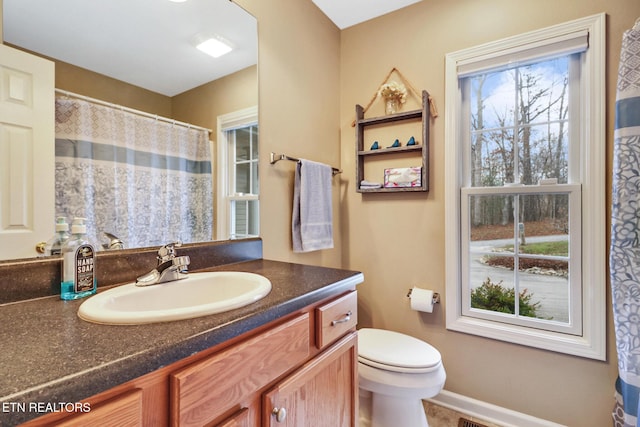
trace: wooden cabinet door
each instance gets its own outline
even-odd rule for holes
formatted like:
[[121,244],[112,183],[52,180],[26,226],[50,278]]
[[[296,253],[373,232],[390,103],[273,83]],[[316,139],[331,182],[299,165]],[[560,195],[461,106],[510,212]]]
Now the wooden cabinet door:
[[[171,416],[170,425],[182,427],[200,427],[206,425],[217,425],[219,419],[226,419],[231,414],[243,408],[250,408],[249,417],[251,418],[252,408],[260,406],[260,391],[308,359],[310,352],[310,313],[305,313],[198,362],[192,364],[170,375],[170,410]],[[255,408],[254,416],[259,419],[260,411]],[[255,396],[256,405],[252,404]]]
[[214,427],[251,427],[249,414],[250,414],[249,408],[244,408],[232,416],[221,423]]
[[263,396],[263,426],[284,427],[356,427],[358,408],[357,389],[357,334],[352,332],[278,384]]

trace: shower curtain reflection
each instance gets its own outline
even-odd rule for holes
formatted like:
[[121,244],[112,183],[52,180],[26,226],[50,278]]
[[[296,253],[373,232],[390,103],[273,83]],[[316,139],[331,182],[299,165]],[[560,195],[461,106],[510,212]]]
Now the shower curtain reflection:
[[162,245],[171,241],[195,242],[211,240],[213,223],[211,150],[207,130],[195,129],[140,115],[116,106],[98,104],[87,100],[58,97],[56,103],[56,213],[67,217],[69,221],[76,216],[86,217],[89,237],[98,245],[109,242],[104,233],[110,233],[123,240],[126,248]]

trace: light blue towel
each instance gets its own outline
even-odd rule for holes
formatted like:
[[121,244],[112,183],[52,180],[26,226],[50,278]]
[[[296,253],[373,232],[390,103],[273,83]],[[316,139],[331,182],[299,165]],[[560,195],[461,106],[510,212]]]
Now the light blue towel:
[[293,252],[306,252],[333,248],[332,205],[332,168],[324,164],[302,159],[298,163],[296,167],[293,203],[292,228]]

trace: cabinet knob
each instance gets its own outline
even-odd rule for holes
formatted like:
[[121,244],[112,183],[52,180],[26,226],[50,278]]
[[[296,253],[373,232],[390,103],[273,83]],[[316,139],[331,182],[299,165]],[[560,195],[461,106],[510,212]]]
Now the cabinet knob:
[[287,413],[286,409],[284,407],[278,408],[277,407],[272,410],[272,414],[275,415],[276,421],[280,423],[281,422],[282,422],[286,419]]
[[331,323],[332,326],[334,326],[341,323],[345,323],[351,320],[352,311],[349,311],[341,318],[337,320],[333,320]]

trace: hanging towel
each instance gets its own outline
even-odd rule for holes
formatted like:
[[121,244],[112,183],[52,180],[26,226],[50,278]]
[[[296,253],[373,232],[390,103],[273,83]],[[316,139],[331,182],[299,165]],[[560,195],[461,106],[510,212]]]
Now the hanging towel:
[[332,168],[327,165],[307,160],[301,159],[296,165],[293,204],[292,229],[293,251],[298,253],[333,248],[332,211]]

